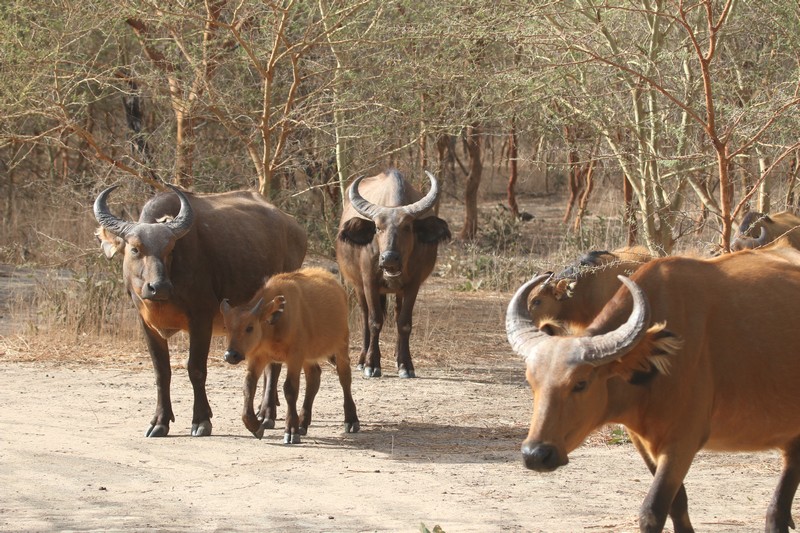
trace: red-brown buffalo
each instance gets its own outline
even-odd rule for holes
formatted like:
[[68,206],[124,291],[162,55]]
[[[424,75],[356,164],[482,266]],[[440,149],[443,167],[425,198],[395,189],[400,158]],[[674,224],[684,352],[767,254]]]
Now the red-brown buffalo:
[[533,412],[529,433],[521,448],[525,466],[536,471],[550,471],[568,463],[567,456],[591,431],[607,423],[623,423],[655,479],[640,510],[639,526],[642,531],[661,531],[669,513],[677,533],[694,531],[689,519],[686,493],[682,483],[696,453],[703,448],[715,450],[743,450],[782,449],[785,467],[767,512],[766,531],[788,533],[792,501],[800,479],[800,396],[796,390],[800,374],[800,251],[785,247],[779,249],[737,252],[709,260],[675,257],[657,259],[643,266],[628,279],[582,336],[549,336],[534,325],[527,314],[526,299],[536,279],[520,287],[508,306],[506,324],[509,343],[526,361],[526,377],[533,393]]
[[[211,435],[211,412],[205,389],[208,354],[212,335],[224,334],[219,305],[225,297],[236,304],[245,302],[262,283],[265,276],[301,267],[306,250],[306,233],[295,220],[252,192],[235,192],[205,195],[185,193],[172,186],[174,192],[158,194],[145,204],[138,222],[127,222],[112,215],[106,203],[112,187],[99,194],[94,205],[94,214],[101,227],[98,234],[107,257],[124,250],[123,273],[126,290],[137,308],[156,375],[157,406],[146,435],[150,437],[166,436],[174,417],[170,395],[171,372],[167,339],[178,331],[188,331],[189,338],[188,372],[194,392],[194,402],[191,434],[196,436]],[[261,415],[275,419],[276,384],[280,367],[276,365],[266,389]]]
[[530,292],[527,303],[530,316],[536,326],[550,328],[552,332],[569,330],[574,327],[587,327],[622,284],[616,277],[621,274],[628,276],[654,257],[644,247],[627,247],[612,251],[591,251],[562,272],[543,278]]
[[[246,427],[259,439],[263,436],[264,428],[254,413],[253,400],[258,379],[269,362],[286,363],[287,375],[284,387],[287,409],[284,442],[288,444],[300,443],[300,435],[305,435],[311,421],[313,402],[320,385],[320,369],[318,362],[327,359],[333,354],[338,376],[344,395],[345,431],[351,433],[359,430],[356,407],[351,394],[351,374],[349,356],[348,310],[346,293],[336,278],[327,271],[319,268],[306,268],[295,272],[278,274],[270,278],[249,302],[232,308],[225,299],[220,306],[227,331],[228,347],[223,358],[232,365],[247,360],[247,370],[244,387],[244,406],[242,418]],[[306,378],[306,391],[302,412],[298,415],[296,406],[299,389],[299,377],[302,369]]]
[[768,215],[758,212],[749,212],[744,217],[731,247],[733,251],[763,247],[783,236],[787,237],[793,247],[800,249],[800,218],[788,211]]
[[395,168],[373,177],[356,179],[349,189],[349,200],[342,214],[336,246],[337,259],[342,275],[354,288],[363,316],[363,346],[358,363],[366,377],[378,377],[382,375],[379,339],[386,312],[386,294],[395,294],[397,335],[396,356],[399,377],[415,377],[409,345],[414,305],[421,285],[434,269],[439,243],[451,237],[447,223],[436,215],[439,192],[437,179],[427,172],[431,185],[430,191],[423,197]]

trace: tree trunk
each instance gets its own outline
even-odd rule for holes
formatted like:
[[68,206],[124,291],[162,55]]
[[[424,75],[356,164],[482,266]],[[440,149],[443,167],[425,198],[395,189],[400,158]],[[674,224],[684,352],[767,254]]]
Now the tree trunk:
[[798,181],[798,171],[800,171],[800,151],[795,151],[795,153],[790,164],[790,169],[788,177],[788,182],[785,200],[786,208],[792,210],[796,207],[795,199],[795,193],[794,189],[797,181]]
[[518,180],[518,166],[517,162],[518,156],[518,139],[515,127],[515,121],[512,117],[511,124],[511,130],[509,136],[509,147],[508,154],[510,173],[507,191],[508,203],[514,218],[519,218],[520,214],[518,205],[516,199],[515,187]]
[[466,180],[465,193],[465,219],[464,226],[459,236],[460,240],[473,240],[477,234],[478,224],[478,191],[481,180],[483,167],[481,159],[481,150],[480,133],[479,124],[468,126],[464,135],[465,146],[469,156],[469,173]]
[[453,155],[452,144],[452,138],[448,133],[443,133],[438,136],[437,141],[438,165],[437,176],[440,182],[440,194],[444,194],[448,179],[455,193],[455,159]]
[[593,189],[593,175],[596,164],[596,160],[591,160],[581,169],[581,179],[584,185],[583,191],[580,197],[577,211],[573,226],[573,230],[577,232],[581,229],[582,219],[584,217],[588,203],[589,197]]
[[140,93],[139,84],[124,73],[118,75],[126,79],[129,87],[129,92],[122,97],[122,101],[128,127],[131,133],[130,141],[130,149],[133,157],[140,160],[145,167],[145,171],[153,181],[159,182],[162,180],[154,168],[154,163],[151,150],[144,127],[145,119],[142,98]]
[[635,216],[635,212],[633,202],[633,188],[627,175],[623,174],[624,215],[623,213],[624,223],[627,228],[627,246],[635,246],[637,239],[637,228]]
[[724,252],[729,252],[732,232],[732,220],[731,213],[734,189],[729,177],[730,164],[728,146],[718,141],[714,143],[717,152],[718,166],[718,173],[720,185],[720,195],[721,221],[722,225],[721,232],[721,244]]
[[193,183],[193,161],[195,141],[194,136],[194,122],[190,111],[187,113],[182,113],[177,120],[176,143],[176,154],[174,179],[176,184],[183,188],[188,189],[192,187]]
[[[762,213],[769,213],[771,207],[769,185],[769,179],[765,178],[759,183],[757,210]],[[764,175],[764,173],[770,165],[767,159],[763,157],[758,158],[760,176]]]

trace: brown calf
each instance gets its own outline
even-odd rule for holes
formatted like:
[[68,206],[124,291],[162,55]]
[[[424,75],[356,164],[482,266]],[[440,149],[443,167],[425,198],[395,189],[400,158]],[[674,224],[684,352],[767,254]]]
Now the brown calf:
[[[339,380],[344,394],[345,432],[351,433],[360,430],[356,407],[351,394],[351,374],[349,356],[348,310],[345,291],[335,277],[327,271],[319,268],[305,268],[295,272],[278,274],[270,278],[248,303],[233,308],[224,300],[220,306],[227,331],[228,346],[223,358],[232,365],[247,360],[247,370],[244,386],[244,407],[242,417],[245,425],[258,439],[263,437],[264,427],[254,413],[253,400],[258,379],[269,362],[286,363],[287,375],[284,387],[287,409],[284,443],[300,443],[300,436],[306,433],[311,420],[313,402],[320,385],[320,368],[317,363],[334,355]],[[296,407],[301,368],[306,376],[306,392],[302,411],[299,416]]]

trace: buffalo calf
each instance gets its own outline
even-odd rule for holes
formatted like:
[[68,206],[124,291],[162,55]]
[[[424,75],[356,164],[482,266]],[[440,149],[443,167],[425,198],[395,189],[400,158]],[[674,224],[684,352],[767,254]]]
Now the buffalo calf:
[[[244,386],[244,406],[242,418],[246,427],[259,439],[263,436],[264,428],[254,412],[253,399],[259,376],[270,362],[286,363],[287,375],[284,387],[287,409],[284,443],[300,443],[300,435],[305,434],[311,421],[313,400],[320,386],[320,369],[318,362],[333,355],[339,380],[344,394],[345,432],[351,433],[360,430],[356,407],[351,394],[351,374],[349,356],[348,308],[344,289],[334,276],[321,268],[305,268],[295,272],[279,274],[270,278],[248,303],[235,307],[224,301],[220,304],[227,332],[228,345],[224,357],[228,363],[237,364],[243,360],[248,363]],[[306,392],[302,410],[299,416],[296,407],[301,369],[306,377]]]

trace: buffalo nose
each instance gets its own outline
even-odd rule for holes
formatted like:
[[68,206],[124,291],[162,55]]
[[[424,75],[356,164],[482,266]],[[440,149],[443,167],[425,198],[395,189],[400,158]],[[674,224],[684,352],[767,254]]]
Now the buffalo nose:
[[239,363],[244,360],[244,356],[237,351],[228,349],[224,354],[224,360],[229,363],[235,365]]
[[527,468],[535,471],[544,472],[552,471],[562,465],[557,448],[552,445],[540,443],[524,443],[522,447],[523,461]]
[[148,282],[143,285],[142,290],[142,299],[159,300],[165,300],[170,297],[172,290],[172,285],[170,281],[164,281]]
[[392,251],[384,251],[380,256],[380,261],[379,266],[382,268],[387,268],[395,267],[399,266],[400,262],[400,254],[396,252]]

